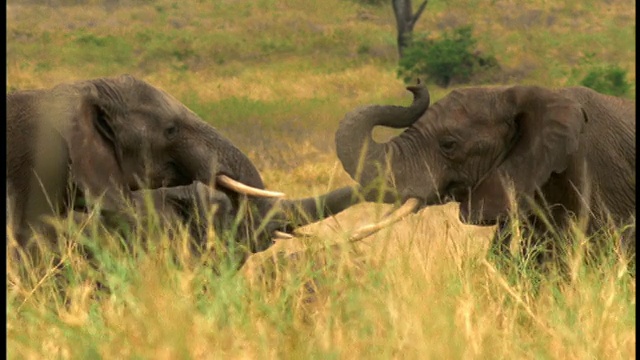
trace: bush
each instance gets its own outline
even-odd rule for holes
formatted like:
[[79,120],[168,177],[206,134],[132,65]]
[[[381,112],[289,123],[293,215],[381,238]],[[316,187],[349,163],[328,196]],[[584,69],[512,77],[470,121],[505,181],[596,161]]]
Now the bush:
[[453,83],[469,83],[474,76],[499,69],[499,65],[495,57],[482,55],[479,51],[474,51],[477,40],[472,37],[472,26],[465,26],[454,29],[452,32],[444,33],[441,39],[437,40],[428,38],[425,34],[415,36],[409,47],[405,49],[403,56],[400,60],[398,74],[407,83],[416,77],[426,77],[442,87],[447,87]]
[[626,96],[632,85],[628,83],[626,79],[627,71],[615,65],[611,65],[609,66],[601,66],[591,71],[581,80],[580,84],[602,93],[617,96]]

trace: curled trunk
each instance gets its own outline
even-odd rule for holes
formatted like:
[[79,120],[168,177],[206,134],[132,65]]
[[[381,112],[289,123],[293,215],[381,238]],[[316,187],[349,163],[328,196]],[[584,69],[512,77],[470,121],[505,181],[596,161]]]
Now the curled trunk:
[[429,106],[430,102],[430,97],[426,88],[420,85],[406,87],[414,96],[413,103],[407,107],[388,105],[371,105],[358,108],[348,113],[340,124],[335,136],[337,154],[344,168],[351,177],[365,187],[387,172],[386,158],[388,154],[387,145],[375,142],[372,137],[372,131],[375,126],[386,126],[394,128],[402,128],[409,127],[423,115]]
[[337,214],[361,201],[358,196],[358,187],[347,186],[332,191],[321,196],[290,200],[278,200],[276,204],[280,210],[281,223],[283,226],[282,231],[290,230],[316,222]]

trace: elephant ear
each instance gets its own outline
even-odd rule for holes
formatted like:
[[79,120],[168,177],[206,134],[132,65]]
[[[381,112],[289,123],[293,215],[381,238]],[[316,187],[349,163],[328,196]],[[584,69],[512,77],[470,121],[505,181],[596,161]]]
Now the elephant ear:
[[506,89],[501,100],[505,110],[507,122],[517,130],[511,145],[511,149],[502,162],[472,189],[468,199],[460,204],[460,216],[463,221],[475,223],[493,223],[500,217],[506,215],[510,209],[509,190],[511,185],[519,207],[526,206],[526,197],[533,197],[535,190],[547,182],[552,173],[561,173],[566,170],[572,154],[577,153],[579,146],[579,137],[585,124],[588,120],[586,113],[578,102],[555,92],[539,87],[516,86]]
[[87,196],[96,197],[104,195],[103,206],[115,209],[120,203],[122,192],[127,196],[131,195],[120,165],[121,154],[117,147],[117,142],[112,125],[113,117],[108,105],[91,95],[84,95],[81,100],[76,112],[72,115],[70,133],[67,139],[71,163],[71,175],[73,180]]

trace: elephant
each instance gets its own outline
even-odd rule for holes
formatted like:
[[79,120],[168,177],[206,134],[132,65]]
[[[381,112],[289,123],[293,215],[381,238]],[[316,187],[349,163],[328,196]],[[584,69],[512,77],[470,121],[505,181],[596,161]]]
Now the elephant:
[[[569,228],[571,219],[586,221],[585,233],[592,236],[611,224],[622,231],[621,246],[631,258],[635,257],[635,103],[631,100],[605,95],[584,87],[550,88],[520,85],[493,87],[472,87],[456,89],[431,105],[429,90],[419,82],[407,87],[414,97],[411,106],[377,105],[362,106],[347,113],[340,123],[335,136],[337,154],[346,172],[366,190],[367,201],[381,200],[387,204],[399,200],[416,199],[414,212],[425,207],[453,202],[459,203],[459,218],[464,223],[484,226],[499,225],[489,248],[495,259],[510,258],[511,230],[516,217],[532,241],[520,248],[539,263],[544,263],[554,256]],[[407,128],[401,133],[384,144],[372,139],[372,129],[379,125],[394,128]],[[533,248],[544,249],[534,254]]]
[[[293,201],[284,199],[259,197],[245,203],[246,209],[237,208],[226,194],[199,181],[195,181],[189,185],[137,190],[132,193],[133,209],[144,218],[151,211],[156,212],[163,227],[172,227],[179,224],[187,225],[194,243],[201,247],[206,239],[206,233],[212,222],[218,235],[224,236],[224,231],[234,230],[240,233],[235,240],[245,246],[246,254],[264,251],[272,245],[272,238],[278,231],[282,237],[302,226],[319,221],[339,213],[358,201],[354,196],[358,191],[357,187],[347,186],[334,190],[322,195],[309,197]],[[212,207],[218,208],[214,214],[210,214]],[[233,221],[241,222],[234,228]],[[149,199],[151,206],[146,206]]]
[[[130,75],[109,78],[100,78],[60,84],[49,89],[23,90],[7,94],[7,174],[8,200],[12,208],[12,227],[20,246],[28,246],[33,230],[51,234],[52,230],[42,221],[43,217],[61,215],[93,206],[99,199],[102,209],[113,214],[124,214],[136,191],[192,185],[196,181],[212,187],[221,192],[216,201],[227,198],[231,203],[231,209],[238,209],[244,199],[254,202],[259,211],[267,211],[273,202],[255,200],[262,197],[277,198],[285,194],[266,190],[260,174],[250,159],[228,139],[168,93]],[[358,201],[353,187],[346,187],[326,194],[327,214],[340,211]],[[311,199],[296,200],[279,201],[283,208],[311,210]],[[176,188],[173,194],[177,194],[185,188]],[[159,190],[158,197],[167,190]]]

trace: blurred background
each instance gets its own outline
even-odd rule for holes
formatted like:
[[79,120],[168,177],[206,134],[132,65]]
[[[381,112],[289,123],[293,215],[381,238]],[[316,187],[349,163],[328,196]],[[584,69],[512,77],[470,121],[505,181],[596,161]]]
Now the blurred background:
[[[427,81],[433,102],[458,86],[510,84],[537,84],[551,87],[584,85],[619,96],[635,97],[635,3],[629,0],[588,1],[438,0],[423,1],[343,0],[220,0],[216,1],[74,0],[7,1],[7,91],[51,86],[63,82],[129,73],[165,89],[226,135],[256,163],[269,187],[289,186],[288,193],[309,192],[308,187],[320,186],[320,191],[350,182],[336,159],[332,136],[345,113],[357,106],[373,103],[409,104],[412,99],[404,86],[419,77]],[[381,139],[394,133],[381,129],[376,136]],[[406,41],[398,43],[400,28]]]
[[[284,191],[290,198],[317,195],[353,182],[340,165],[335,152],[334,134],[344,114],[358,106],[374,103],[408,105],[412,98],[405,86],[419,78],[427,83],[433,103],[456,87],[481,85],[534,84],[551,87],[583,85],[615,96],[635,97],[635,3],[628,0],[550,2],[546,1],[406,0],[254,0],[182,1],[117,0],[36,0],[7,2],[7,91],[53,86],[59,83],[129,73],[168,91],[235,143],[255,163],[269,189]],[[443,224],[452,226],[478,240],[490,237],[494,227],[464,226],[458,220],[458,206],[454,203],[422,210],[420,216],[428,225],[424,233],[439,239]],[[358,210],[342,213],[337,220],[346,230],[383,213],[385,206],[361,205]],[[400,131],[392,129],[376,128],[373,137],[382,142]],[[486,246],[488,241],[475,241],[476,246]]]

